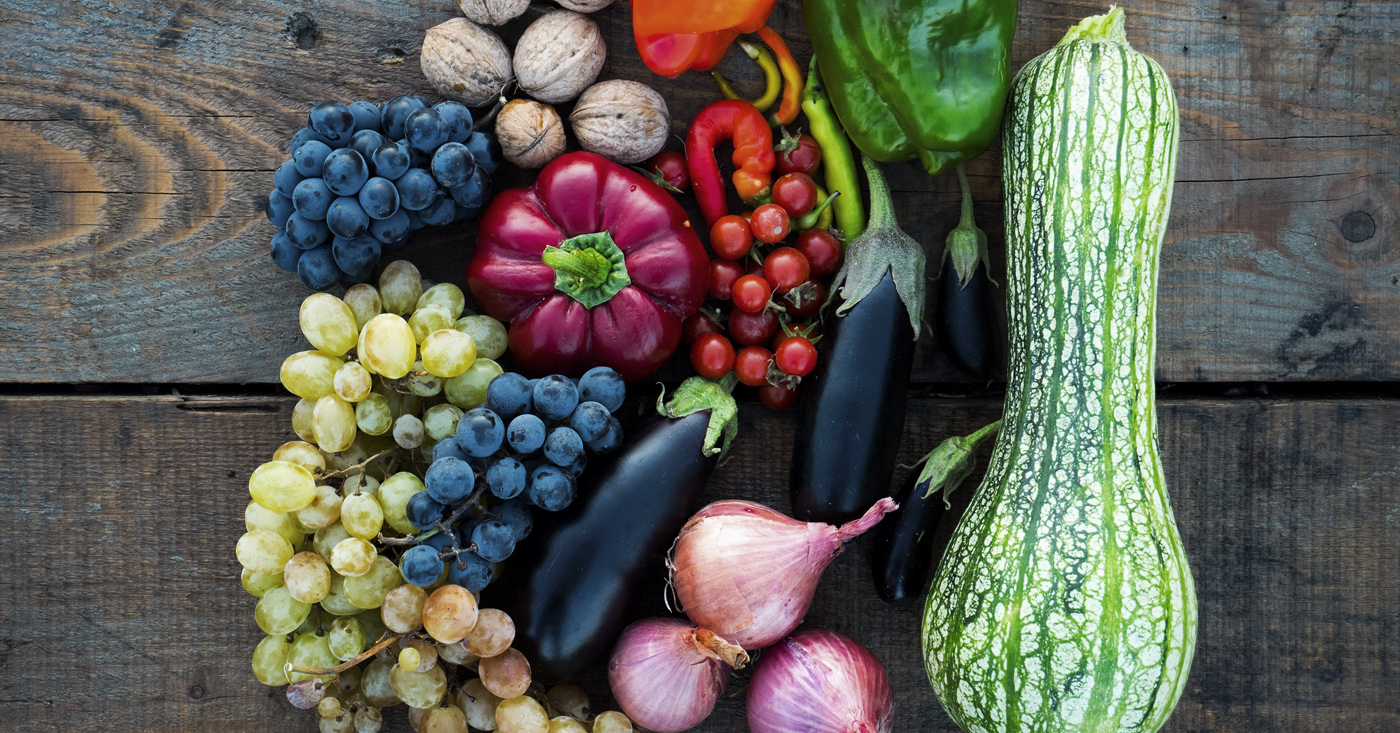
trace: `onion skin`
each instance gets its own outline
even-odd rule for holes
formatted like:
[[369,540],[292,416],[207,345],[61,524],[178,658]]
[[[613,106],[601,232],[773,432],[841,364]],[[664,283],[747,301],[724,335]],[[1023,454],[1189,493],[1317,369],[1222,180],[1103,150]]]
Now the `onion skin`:
[[888,733],[892,731],[893,694],[888,674],[877,658],[860,644],[836,632],[820,630],[811,630],[794,634],[764,652],[758,663],[747,693],[747,718],[751,733]]
[[839,528],[825,523],[804,523],[758,503],[734,500],[715,502],[698,511],[681,529],[671,562],[673,585],[686,614],[696,624],[745,649],[762,649],[782,639],[800,624],[810,605],[822,572],[841,551],[844,543],[867,531],[898,505],[887,497],[876,503],[864,516]]
[[749,659],[742,650],[704,629],[675,618],[651,618],[632,623],[620,636],[609,664],[609,681],[615,700],[631,720],[645,729],[659,733],[677,733],[695,727],[711,714],[719,696],[723,691],[732,666],[741,667]]

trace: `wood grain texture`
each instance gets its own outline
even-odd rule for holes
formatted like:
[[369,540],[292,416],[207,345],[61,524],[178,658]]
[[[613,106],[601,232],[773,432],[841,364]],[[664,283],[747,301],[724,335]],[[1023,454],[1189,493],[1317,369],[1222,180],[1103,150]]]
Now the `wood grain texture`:
[[[0,247],[0,381],[270,383],[282,358],[298,348],[292,323],[303,290],[293,277],[273,268],[265,255],[273,229],[259,214],[284,147],[311,102],[325,98],[381,100],[403,91],[432,95],[417,66],[422,32],[456,14],[449,0],[142,2],[9,0],[0,7],[0,30],[7,52],[0,63]],[[1400,192],[1400,123],[1391,88],[1400,68],[1400,5],[1384,2],[1182,2],[1143,0],[1127,4],[1129,38],[1164,65],[1175,83],[1185,121],[1175,207],[1162,261],[1158,378],[1167,381],[1362,381],[1400,379],[1400,230],[1394,226]],[[644,69],[636,56],[624,3],[597,13],[610,51],[603,78],[632,78],[655,85],[669,100],[676,131],[716,93],[703,73],[666,81]],[[957,215],[956,183],[904,164],[889,168],[902,223],[938,256]],[[1076,20],[1103,9],[1100,3],[1025,0],[1016,39],[1016,66],[1048,47]],[[432,278],[460,281],[471,233],[442,232],[416,240],[405,252]],[[999,278],[1001,245],[999,164],[995,152],[970,164],[980,221],[990,234]],[[771,20],[801,59],[810,54],[796,0],[781,0]],[[916,382],[962,380],[927,339],[919,349]],[[736,51],[721,68],[746,90],[756,87],[758,72]],[[509,41],[548,6],[541,5],[504,29]]]
[[[252,621],[253,600],[240,588],[233,546],[241,532],[247,475],[290,437],[291,399],[173,397],[9,397],[0,399],[0,444],[11,458],[0,467],[7,498],[0,521],[0,717],[6,730],[313,731],[312,714],[290,708],[280,692],[257,684],[245,662],[261,635]],[[1187,692],[1165,731],[1381,732],[1400,730],[1395,694],[1400,687],[1400,568],[1393,560],[1400,538],[1400,428],[1396,401],[1164,401],[1160,404],[1162,451],[1178,520],[1197,580],[1201,635]],[[918,609],[886,607],[872,591],[865,540],[859,540],[826,572],[805,626],[838,630],[869,646],[887,665],[896,691],[896,731],[957,731],[936,703],[924,677],[918,639]],[[785,508],[792,419],[745,404],[732,459],[717,471],[702,499],[749,498]],[[966,432],[998,416],[997,401],[919,399],[911,403],[900,461],[907,462],[951,434]],[[701,731],[744,731],[741,673]],[[637,615],[661,613],[659,576]],[[603,676],[584,680],[598,703],[608,699]],[[402,706],[389,714],[395,731],[407,730]]]

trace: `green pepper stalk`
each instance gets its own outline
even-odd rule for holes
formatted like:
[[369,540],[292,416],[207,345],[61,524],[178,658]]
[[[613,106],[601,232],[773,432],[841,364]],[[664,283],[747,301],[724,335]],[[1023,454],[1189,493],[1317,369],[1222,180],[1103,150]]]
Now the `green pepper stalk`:
[[955,166],[962,193],[961,218],[959,224],[947,237],[945,251],[947,260],[951,260],[960,287],[965,287],[972,278],[979,263],[990,273],[987,236],[976,224],[973,215],[973,204],[969,185],[962,163]]
[[824,89],[818,69],[816,56],[811,59],[807,81],[803,91],[801,107],[807,118],[810,132],[821,150],[826,190],[841,194],[834,203],[836,223],[843,243],[851,242],[866,230],[866,216],[853,154],[843,127],[834,112]]
[[[758,63],[765,75],[765,91],[762,96],[751,102],[760,112],[766,111],[778,100],[782,89],[782,76],[777,63],[770,52],[758,44],[742,39],[737,43],[747,55]],[[734,88],[729,81],[716,70],[711,72],[725,98],[730,99],[744,99]]]
[[[871,211],[868,228],[847,247],[843,264],[831,286],[834,294],[839,286],[843,301],[836,311],[837,316],[842,316],[873,291],[889,271],[898,296],[907,310],[915,340],[921,330],[925,296],[925,254],[920,244],[899,228],[886,182],[877,164],[870,157],[862,155],[862,161],[870,188]],[[848,197],[842,196],[837,199],[837,205]]]
[[823,188],[817,186],[817,196],[823,199],[821,203],[806,214],[792,220],[792,229],[796,231],[804,231],[819,226],[824,216],[830,227],[831,216],[829,212],[831,206],[836,199],[840,197],[841,191],[833,191],[828,196]]

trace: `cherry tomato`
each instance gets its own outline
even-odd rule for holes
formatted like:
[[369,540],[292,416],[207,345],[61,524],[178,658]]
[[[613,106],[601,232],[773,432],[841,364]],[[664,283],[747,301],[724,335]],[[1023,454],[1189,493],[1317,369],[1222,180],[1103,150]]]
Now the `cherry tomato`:
[[778,346],[774,353],[775,364],[785,373],[796,376],[806,376],[815,368],[817,360],[817,352],[815,346],[806,338],[798,336],[785,339]]
[[756,240],[766,243],[777,243],[786,237],[790,230],[790,217],[784,208],[776,204],[765,204],[755,209],[751,218],[751,227]]
[[742,383],[749,386],[761,386],[767,384],[767,373],[772,354],[768,349],[758,346],[747,346],[739,351],[735,358],[734,368],[737,379]]
[[790,217],[799,217],[809,212],[817,203],[817,187],[811,177],[805,173],[789,173],[778,178],[772,185],[772,196],[773,202],[783,208]]
[[815,139],[808,135],[802,134],[794,138],[797,146],[793,149],[779,152],[777,156],[775,170],[780,174],[799,172],[811,175],[819,168],[822,159],[821,150]]
[[765,279],[756,275],[745,275],[734,282],[732,288],[732,297],[737,310],[749,312],[756,312],[764,309],[771,297],[772,292],[771,288]]
[[729,332],[733,339],[739,343],[747,346],[760,345],[768,342],[779,329],[779,319],[774,310],[766,308],[751,313],[736,309],[729,316]]
[[726,374],[733,368],[735,361],[735,353],[733,345],[726,336],[716,333],[701,334],[692,345],[690,355],[692,365],[699,375],[711,379],[718,379]]
[[781,247],[772,251],[765,259],[763,266],[763,276],[776,293],[784,294],[808,280],[810,276],[810,267],[806,257],[798,250],[791,247]]
[[690,185],[690,180],[686,158],[681,152],[668,150],[663,150],[651,158],[646,165],[646,170],[659,175],[664,182],[681,191],[687,190]]
[[753,234],[749,223],[738,215],[727,215],[717,219],[710,231],[710,246],[719,257],[731,260],[738,260],[748,254],[753,243]]
[[770,409],[777,411],[787,411],[797,404],[798,394],[796,389],[785,386],[764,385],[759,387],[759,396],[762,403]]
[[811,276],[816,277],[824,277],[836,271],[841,263],[842,249],[837,239],[828,230],[815,228],[803,231],[797,237],[795,246],[808,260]]
[[710,262],[709,283],[709,293],[712,297],[722,300],[729,300],[732,296],[732,290],[736,281],[745,274],[742,266],[732,260],[716,259]]
[[825,301],[826,297],[826,291],[821,281],[815,279],[789,291],[784,298],[784,305],[789,315],[795,318],[804,319],[815,315]]
[[685,320],[682,325],[682,341],[687,345],[692,344],[698,336],[707,333],[723,333],[723,328],[708,315],[702,312],[697,312]]

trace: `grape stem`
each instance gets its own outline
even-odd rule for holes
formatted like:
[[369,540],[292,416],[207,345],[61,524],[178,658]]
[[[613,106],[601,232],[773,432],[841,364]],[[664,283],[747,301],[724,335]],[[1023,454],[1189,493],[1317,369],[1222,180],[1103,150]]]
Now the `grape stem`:
[[390,454],[400,449],[396,447],[387,449],[366,459],[365,461],[333,472],[324,472],[318,469],[317,473],[317,477],[323,479],[347,475],[351,471],[362,469],[370,463]]
[[287,662],[284,668],[287,673],[295,672],[312,675],[325,675],[338,674],[362,663],[393,643],[408,635],[408,633],[397,633],[383,638],[375,645],[356,656],[334,667],[326,668],[318,668],[304,667]]

